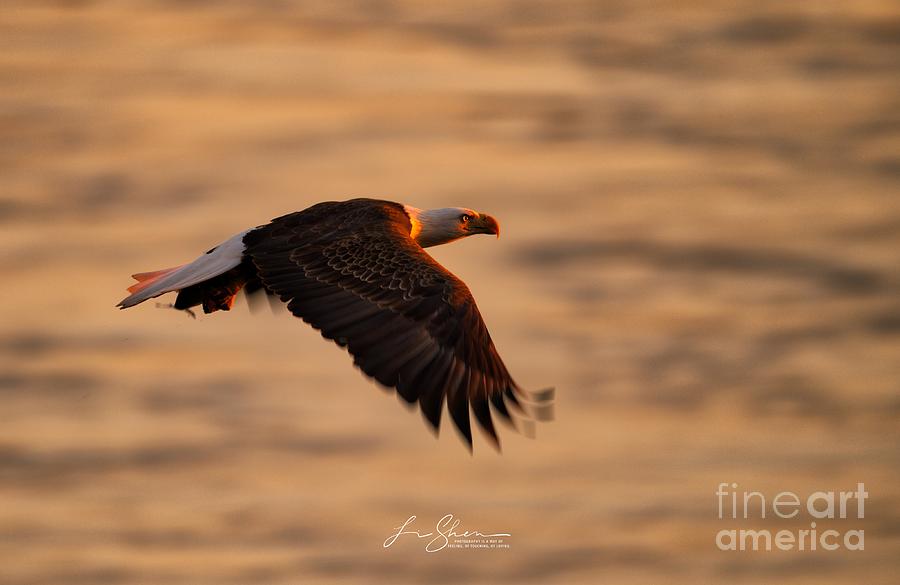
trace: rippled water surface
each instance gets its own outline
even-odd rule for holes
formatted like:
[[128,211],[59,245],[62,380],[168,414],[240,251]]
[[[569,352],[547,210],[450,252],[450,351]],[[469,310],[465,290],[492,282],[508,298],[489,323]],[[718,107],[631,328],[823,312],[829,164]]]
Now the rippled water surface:
[[[0,582],[14,584],[433,583],[894,583],[900,566],[900,108],[900,13],[894,3],[638,2],[191,2],[6,2],[0,10],[0,263],[4,286],[0,317]],[[239,301],[232,312],[191,318],[147,303],[125,312],[115,310],[132,273],[181,264],[240,230],[321,200],[379,196],[422,207],[469,206],[500,218],[503,238],[474,238],[434,250],[435,257],[469,283],[510,371],[526,388],[557,387],[557,419],[529,440],[506,430],[500,455],[479,435],[471,456],[448,424],[436,440],[417,414],[355,372],[347,355],[285,312],[253,314]],[[805,529],[811,517],[718,520],[716,491],[722,481],[765,493],[851,490],[863,481],[869,494],[864,519],[820,520],[820,528],[865,529],[865,551],[722,552],[715,545],[721,528]],[[510,533],[508,549],[424,551],[424,543],[407,535],[385,550],[383,540],[412,514],[423,533],[448,512],[461,520],[460,529]]]

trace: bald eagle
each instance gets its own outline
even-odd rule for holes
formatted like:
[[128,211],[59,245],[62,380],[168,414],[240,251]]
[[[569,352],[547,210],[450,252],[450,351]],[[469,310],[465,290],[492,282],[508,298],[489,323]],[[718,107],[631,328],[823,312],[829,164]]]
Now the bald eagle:
[[518,430],[532,437],[534,421],[552,419],[553,388],[528,393],[514,382],[495,348],[467,285],[437,262],[423,249],[477,234],[499,235],[499,224],[492,216],[464,208],[421,209],[384,200],[356,199],[341,202],[323,202],[237,234],[190,263],[174,268],[132,275],[138,282],[128,289],[131,294],[117,305],[124,309],[173,290],[178,292],[173,308],[187,310],[200,305],[205,313],[230,309],[236,294],[242,289],[248,293],[263,291],[285,303],[291,312],[353,355],[355,366],[387,388],[393,388],[408,404],[418,403],[425,418],[437,434],[444,404],[470,450],[472,446],[469,408],[497,450],[500,446],[490,410]]

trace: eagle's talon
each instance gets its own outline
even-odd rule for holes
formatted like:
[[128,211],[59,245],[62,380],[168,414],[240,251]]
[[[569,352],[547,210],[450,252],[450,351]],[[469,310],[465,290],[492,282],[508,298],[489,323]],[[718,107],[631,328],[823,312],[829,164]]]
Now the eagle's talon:
[[155,307],[160,308],[171,309],[185,312],[188,315],[193,319],[196,319],[196,315],[193,310],[189,308],[179,309],[174,304],[170,303],[161,303],[157,302]]

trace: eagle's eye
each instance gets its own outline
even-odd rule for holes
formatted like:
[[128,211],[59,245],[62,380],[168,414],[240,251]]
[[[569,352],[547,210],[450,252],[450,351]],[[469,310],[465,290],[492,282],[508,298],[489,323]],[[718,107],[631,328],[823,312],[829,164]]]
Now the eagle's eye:
[[467,214],[463,214],[460,216],[460,220],[462,223],[466,223],[470,221],[471,217],[471,216]]

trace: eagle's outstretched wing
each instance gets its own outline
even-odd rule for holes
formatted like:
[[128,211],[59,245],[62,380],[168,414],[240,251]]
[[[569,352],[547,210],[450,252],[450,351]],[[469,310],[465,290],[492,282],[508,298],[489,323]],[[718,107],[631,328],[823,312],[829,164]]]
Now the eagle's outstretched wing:
[[245,258],[251,261],[263,286],[286,302],[290,311],[353,354],[355,364],[366,374],[396,391],[409,403],[418,402],[424,415],[436,431],[439,427],[443,402],[471,449],[470,409],[495,444],[499,444],[489,405],[505,420],[511,421],[508,404],[528,416],[548,419],[552,390],[528,395],[515,384],[498,354],[467,286],[430,256],[410,236],[410,219],[398,203],[361,199],[344,202],[326,202],[276,219],[244,236]]

